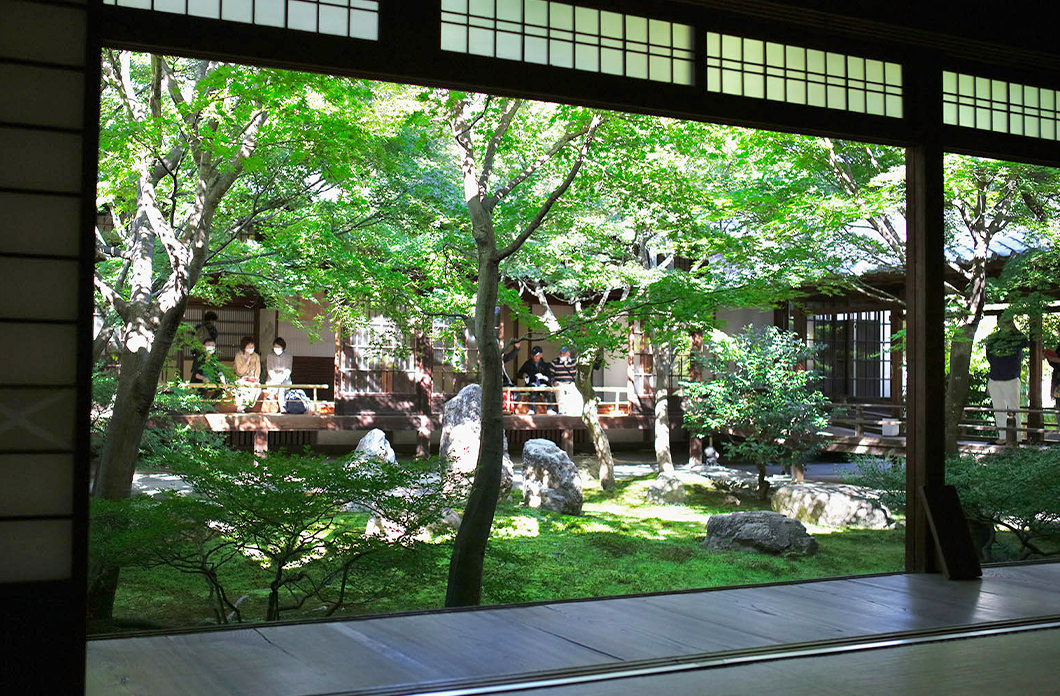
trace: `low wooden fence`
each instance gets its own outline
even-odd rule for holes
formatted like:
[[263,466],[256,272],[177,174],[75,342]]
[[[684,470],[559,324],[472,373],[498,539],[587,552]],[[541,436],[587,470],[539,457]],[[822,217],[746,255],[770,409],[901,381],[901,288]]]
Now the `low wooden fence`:
[[[871,435],[885,438],[890,437],[898,438],[906,435],[906,406],[875,402],[840,402],[828,404],[827,408],[831,425],[852,430],[855,436]],[[1055,432],[1060,428],[1056,409],[1041,409],[1021,408],[1006,411],[1010,418],[1015,418],[1021,423],[1011,430],[1020,438],[1043,439],[1046,433]],[[994,409],[987,407],[965,407],[963,417],[958,426],[960,439],[991,441],[998,437],[998,432],[994,418]],[[1029,425],[1031,415],[1039,415],[1042,425]]]

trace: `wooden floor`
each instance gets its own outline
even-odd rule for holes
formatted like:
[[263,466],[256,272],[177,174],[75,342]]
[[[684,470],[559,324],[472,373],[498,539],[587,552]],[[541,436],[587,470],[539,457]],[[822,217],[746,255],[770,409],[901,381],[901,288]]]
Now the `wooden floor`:
[[[553,696],[572,694],[715,693],[811,693],[820,695],[855,693],[970,693],[971,673],[999,680],[1001,671],[1028,684],[1049,677],[1033,690],[1007,689],[1006,693],[1060,693],[1060,643],[1057,629],[865,650],[848,647],[872,640],[915,638],[915,631],[959,631],[1044,617],[1060,620],[1060,563],[986,568],[982,580],[951,582],[938,575],[892,575],[759,587],[564,603],[152,636],[93,640],[88,643],[88,693],[151,696],[285,696],[331,694],[531,693],[518,682],[579,675],[584,684],[536,685],[532,692]],[[950,692],[942,681],[960,663],[967,666],[957,682],[966,688]],[[494,685],[482,690],[462,690],[484,680]],[[777,651],[804,651],[777,662]],[[913,679],[932,686],[914,688]]]

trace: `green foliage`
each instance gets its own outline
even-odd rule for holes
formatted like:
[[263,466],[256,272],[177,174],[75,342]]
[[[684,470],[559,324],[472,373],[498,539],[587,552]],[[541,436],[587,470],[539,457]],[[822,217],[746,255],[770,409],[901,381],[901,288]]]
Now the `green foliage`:
[[[800,559],[774,558],[738,552],[709,551],[700,547],[710,515],[739,510],[723,502],[724,496],[701,486],[692,486],[686,506],[656,506],[644,503],[646,488],[655,476],[618,481],[615,491],[603,492],[594,482],[586,487],[584,515],[569,517],[522,507],[517,500],[500,503],[485,561],[483,600],[488,604],[580,598],[894,571],[902,569],[904,545],[901,531],[855,530],[816,535],[822,549],[815,556]],[[383,548],[359,560],[349,581],[358,583],[341,611],[345,613],[403,611],[441,607],[446,585],[446,545],[421,543],[414,551],[398,546]],[[171,625],[193,623],[201,618],[201,581],[166,565],[147,569],[137,567],[123,568],[118,603],[121,614],[133,613]],[[268,576],[259,564],[238,553],[220,571],[227,587],[244,600],[239,606],[245,621],[264,615],[268,599]],[[319,616],[329,611],[311,600],[300,609],[284,612],[288,618]],[[366,515],[341,515],[336,524],[363,527]]]
[[[998,452],[980,456],[964,456],[947,460],[945,481],[956,488],[968,521],[986,524],[1009,531],[1019,543],[1021,556],[1045,554],[1040,540],[1058,537],[1060,531],[1060,447],[1039,448],[1005,448]],[[850,482],[876,489],[881,492],[881,501],[896,510],[903,511],[905,506],[905,470],[897,461],[876,461],[863,461]]]
[[[140,469],[166,469],[168,462],[191,453],[215,452],[224,448],[224,434],[194,428],[176,421],[172,416],[213,410],[213,403],[202,398],[202,390],[187,388],[180,380],[161,386],[156,393],[150,413],[152,427],[145,429],[141,438]],[[93,372],[90,420],[93,445],[98,445],[106,433],[114,405],[118,384],[118,377],[112,369],[98,368]]]
[[827,425],[824,409],[826,398],[813,387],[818,375],[798,366],[813,356],[797,334],[770,327],[759,331],[747,326],[742,332],[731,338],[716,332],[708,347],[707,367],[713,374],[708,381],[681,383],[686,398],[685,427],[700,437],[727,430],[743,439],[726,445],[729,455],[746,459],[756,464],[762,476],[767,464],[798,465],[818,446],[817,431]]
[[[304,454],[271,453],[261,458],[248,453],[207,451],[181,453],[169,465],[192,488],[192,495],[166,494],[156,498],[139,496],[116,502],[94,501],[92,553],[101,562],[140,567],[165,566],[203,577],[209,586],[214,620],[225,623],[230,615],[241,621],[240,610],[231,602],[224,573],[237,556],[259,563],[267,592],[264,620],[275,620],[313,598],[323,602],[329,614],[382,590],[378,582],[365,583],[356,571],[369,556],[386,555],[386,568],[407,573],[429,528],[455,503],[452,483],[439,460],[421,460],[395,465],[383,461],[355,459],[339,460]],[[386,533],[366,535],[362,516],[353,522],[345,512],[348,505],[373,514]],[[392,553],[398,547],[409,550],[407,557]]]

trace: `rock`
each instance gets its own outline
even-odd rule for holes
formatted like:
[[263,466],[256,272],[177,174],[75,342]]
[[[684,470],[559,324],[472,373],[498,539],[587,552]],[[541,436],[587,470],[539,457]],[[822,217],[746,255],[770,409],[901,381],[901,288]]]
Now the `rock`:
[[396,455],[384,432],[378,428],[370,431],[363,436],[354,450],[353,457],[360,459],[373,459],[385,461],[393,465],[397,464]]
[[[439,447],[439,456],[449,460],[450,470],[466,477],[470,485],[477,464],[481,426],[481,387],[475,383],[465,387],[443,406],[442,431]],[[511,493],[514,468],[508,452],[507,438],[503,437],[503,448],[502,471],[499,499],[506,499]]]
[[650,504],[662,505],[677,504],[685,502],[687,495],[682,481],[675,476],[664,474],[660,474],[648,487],[645,500]]
[[830,527],[853,527],[871,529],[889,529],[894,527],[894,521],[889,510],[870,489],[848,484],[812,483],[782,485],[774,491],[770,504],[774,511],[806,523]]
[[746,498],[758,497],[758,474],[722,466],[705,464],[693,467],[692,471],[708,480],[708,485],[715,490]]
[[585,478],[592,478],[599,479],[600,473],[600,461],[596,454],[584,455],[579,456],[574,460],[579,471],[579,474]]
[[705,548],[748,551],[775,555],[786,554],[812,555],[818,551],[818,544],[801,523],[776,512],[756,510],[712,516],[708,521],[707,536],[702,545]]
[[577,467],[568,455],[552,441],[544,439],[530,439],[525,443],[522,455],[523,491],[523,506],[538,508],[570,515],[581,515],[583,500],[581,481]]

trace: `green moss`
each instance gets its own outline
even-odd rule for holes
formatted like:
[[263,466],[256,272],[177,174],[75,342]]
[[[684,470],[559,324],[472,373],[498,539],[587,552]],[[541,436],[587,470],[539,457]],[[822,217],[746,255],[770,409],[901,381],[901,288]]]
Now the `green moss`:
[[[495,604],[619,595],[898,571],[903,568],[904,532],[854,530],[815,534],[821,548],[816,556],[801,558],[774,557],[701,548],[709,516],[748,508],[746,503],[738,507],[725,504],[725,496],[692,485],[687,505],[655,506],[643,503],[650,476],[620,482],[615,491],[607,494],[592,486],[586,488],[584,514],[576,518],[523,507],[515,501],[500,503],[485,563],[483,603]],[[449,541],[440,541],[426,546],[408,571],[395,570],[395,557],[364,561],[359,567],[359,600],[338,616],[438,608],[443,604],[448,567]],[[214,622],[203,579],[165,568],[123,570],[115,614],[172,626]],[[256,562],[241,557],[224,566],[224,582],[232,601],[246,596],[240,607],[245,620],[259,621],[263,615],[269,580]],[[324,616],[311,599],[301,610],[283,613],[285,619]],[[345,522],[363,525],[363,515]]]

